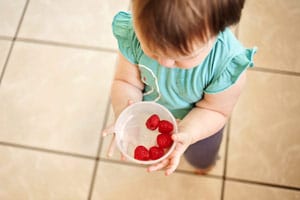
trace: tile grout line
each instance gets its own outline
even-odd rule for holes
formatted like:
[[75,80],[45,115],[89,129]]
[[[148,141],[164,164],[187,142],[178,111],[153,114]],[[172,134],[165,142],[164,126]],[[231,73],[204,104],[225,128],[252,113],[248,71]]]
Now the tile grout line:
[[47,40],[41,40],[37,39],[27,38],[18,37],[17,39],[16,37],[16,41],[21,42],[39,44],[53,46],[65,47],[67,48],[82,49],[95,51],[117,53],[117,50],[110,48],[101,47],[95,46],[84,45],[71,43],[67,43],[55,41]]
[[[2,80],[4,76],[7,66],[8,62],[12,52],[16,39],[16,38],[18,34],[22,23],[28,6],[29,2],[29,0],[27,0],[23,9],[21,17],[16,30],[14,37],[13,36],[12,40],[7,56],[5,61],[4,64],[2,71],[0,75],[0,88],[1,86]],[[4,38],[7,39],[7,37]]]
[[14,40],[13,40],[10,45],[9,51],[8,51],[5,62],[4,63],[3,68],[0,74],[0,87],[1,89],[1,85],[3,84],[1,84],[6,70],[8,63],[9,60],[13,49],[14,44]]
[[[30,43],[47,45],[52,46],[56,46],[69,48],[80,49],[95,51],[100,52],[105,52],[116,53],[119,51],[114,49],[97,46],[92,46],[76,44],[59,42],[53,41],[42,40],[26,38],[15,38],[15,39],[10,37],[0,36],[0,40],[6,40],[20,42]],[[286,71],[285,70],[271,69],[266,68],[255,65],[255,67],[253,68],[249,68],[250,71],[256,71],[272,73],[279,74],[294,76],[300,76],[300,72]]]
[[14,38],[13,37],[0,35],[0,40],[5,40],[12,41]]
[[101,133],[102,131],[105,127],[106,126],[109,114],[110,103],[110,99],[108,99],[105,112],[103,123],[99,135],[100,133],[100,136],[98,145],[96,157],[97,159],[95,161],[90,184],[88,195],[87,199],[90,200],[92,199],[92,196],[94,188],[96,178],[98,170],[99,163],[101,159],[100,156],[103,141]]
[[300,72],[284,71],[285,70],[271,69],[265,68],[257,66],[254,66],[254,68],[249,68],[249,71],[253,71],[262,72],[268,73],[279,74],[283,75],[298,76],[296,77],[300,76]]
[[102,126],[100,139],[97,152],[97,158],[100,158],[103,144],[103,141],[102,132],[107,124],[109,118],[110,108],[111,102],[109,97],[109,99],[107,103],[105,113],[104,120]]
[[[29,4],[29,0],[26,0],[25,6],[24,6],[21,17],[18,24],[15,34],[12,40],[12,42],[9,49],[4,65],[2,71],[0,75],[0,88],[1,86],[1,85],[3,78],[5,74],[6,69],[11,55],[12,53],[13,48],[18,34],[22,23],[26,12]],[[8,38],[6,37],[5,37],[6,39]]]
[[14,36],[14,39],[15,41],[18,36],[21,26],[25,16],[25,14],[28,8],[30,0],[26,0],[26,3],[23,10],[19,23],[17,27],[17,28],[16,32]]
[[[226,177],[226,181],[227,180],[239,183],[245,183],[253,185],[257,185],[264,186],[281,189],[286,189],[291,190],[300,191],[300,187],[289,186],[285,185],[274,184],[265,182],[253,181],[244,179],[240,179],[231,177]],[[133,167],[144,168],[144,167],[138,164],[130,163],[131,162],[126,162],[115,160],[104,158],[100,158],[99,160],[103,162],[121,165],[129,166]],[[219,180],[224,178],[223,176],[211,174],[206,174],[208,175],[203,175],[198,177],[210,178]],[[181,174],[185,174],[189,175],[194,176],[194,173],[190,171],[182,170],[176,170],[175,174],[176,173]]]
[[48,40],[42,40],[30,38],[15,37],[3,36],[0,35],[0,40],[14,41],[19,42],[29,43],[47,45],[52,46],[56,46],[70,48],[78,49],[82,49],[100,52],[104,52],[117,53],[118,51],[117,49],[109,48],[98,46],[80,45],[81,44],[67,43],[54,41]]
[[283,185],[270,183],[264,182],[255,181],[244,179],[235,178],[231,177],[227,177],[226,180],[227,180],[240,183],[245,183],[253,185],[257,185],[270,187],[280,189],[284,189],[296,191],[300,191],[300,188],[299,187]]
[[[101,158],[98,160],[103,162],[110,163],[111,163],[119,165],[122,165],[134,167],[141,168],[145,169],[145,174],[146,172],[146,168],[144,165],[137,164],[129,162],[120,161],[112,159],[106,158]],[[211,178],[220,180],[222,177],[223,176],[213,174],[199,175],[195,175],[195,173],[191,171],[179,169],[175,169],[177,170],[173,173],[176,174],[184,174],[193,176],[197,176],[205,178]],[[155,172],[147,172],[148,173],[157,173]]]
[[226,183],[227,177],[227,161],[228,157],[229,141],[229,137],[231,129],[231,118],[230,118],[227,125],[227,131],[225,143],[225,151],[224,164],[222,180],[221,194],[221,198],[219,199],[224,200],[225,196]]
[[29,150],[39,152],[48,153],[58,155],[70,156],[71,157],[79,158],[91,160],[95,160],[98,158],[91,156],[76,153],[66,152],[57,150],[53,150],[44,148],[37,147],[24,145],[20,144],[6,142],[0,141],[0,146],[4,146],[16,148],[25,150]]

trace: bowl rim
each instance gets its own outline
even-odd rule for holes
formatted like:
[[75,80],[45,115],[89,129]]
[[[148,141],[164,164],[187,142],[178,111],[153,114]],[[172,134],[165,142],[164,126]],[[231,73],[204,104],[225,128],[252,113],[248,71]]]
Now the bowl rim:
[[156,160],[146,160],[148,161],[137,160],[126,153],[121,147],[121,145],[119,141],[119,136],[118,132],[119,132],[118,128],[115,128],[119,126],[116,126],[122,117],[124,115],[131,109],[142,104],[147,104],[152,106],[156,106],[158,107],[168,114],[172,120],[173,126],[174,124],[174,129],[172,133],[172,134],[176,134],[178,131],[177,123],[175,118],[171,112],[166,108],[162,105],[153,101],[141,101],[139,102],[135,102],[128,106],[124,109],[116,120],[115,122],[115,126],[114,130],[116,143],[118,148],[123,155],[129,160],[135,163],[146,165],[150,165],[158,163],[166,158],[173,152],[175,148],[176,142],[173,142],[172,146],[171,146],[165,154],[160,158]]

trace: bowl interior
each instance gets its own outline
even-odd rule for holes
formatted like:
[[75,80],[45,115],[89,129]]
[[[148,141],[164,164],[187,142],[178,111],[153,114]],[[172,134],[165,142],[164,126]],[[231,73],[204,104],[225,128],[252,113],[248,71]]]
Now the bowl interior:
[[153,146],[157,146],[156,142],[156,138],[159,133],[157,129],[153,131],[148,129],[145,124],[147,119],[153,114],[157,114],[161,120],[167,120],[173,123],[174,127],[173,133],[177,133],[177,126],[176,121],[172,114],[165,108],[159,104],[152,102],[139,102],[131,105],[126,108],[120,115],[115,124],[115,130],[117,145],[119,149],[124,155],[128,159],[134,162],[142,164],[153,164],[159,162],[168,156],[174,148],[175,146],[174,142],[172,146],[164,156],[157,160],[142,161],[134,159],[134,150],[137,146],[142,145],[148,148],[148,149]]

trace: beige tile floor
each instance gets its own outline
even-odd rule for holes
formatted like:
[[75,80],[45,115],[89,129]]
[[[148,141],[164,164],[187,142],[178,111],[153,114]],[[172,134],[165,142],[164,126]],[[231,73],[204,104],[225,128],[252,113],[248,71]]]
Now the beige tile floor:
[[99,133],[105,125],[113,120],[108,95],[114,69],[117,45],[111,33],[110,24],[113,16],[118,10],[128,10],[129,1],[106,0],[70,0],[66,1],[54,0],[50,1],[40,0],[0,0],[0,200],[43,200],[54,199],[71,200],[158,199],[190,199],[231,200],[250,199],[265,200],[300,199],[300,62],[299,58],[300,46],[300,0],[248,0],[240,23],[235,31],[239,39],[248,47],[258,46],[259,50],[255,58],[255,68],[248,71],[248,82],[227,126],[225,137],[219,154],[220,158],[215,169],[207,176],[194,176],[192,167],[183,159],[176,173],[167,178],[161,173],[146,173],[144,167],[120,161],[118,154],[109,159],[104,155],[110,138],[102,139]]

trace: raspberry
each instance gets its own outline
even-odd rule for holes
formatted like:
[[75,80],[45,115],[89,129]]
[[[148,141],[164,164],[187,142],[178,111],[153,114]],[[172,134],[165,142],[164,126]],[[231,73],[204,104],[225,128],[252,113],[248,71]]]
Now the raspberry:
[[150,158],[151,160],[155,160],[158,159],[164,155],[164,150],[162,148],[155,146],[151,147],[149,150]]
[[149,160],[150,157],[149,152],[145,146],[140,146],[142,145],[138,146],[137,146],[134,151],[134,158],[138,160],[142,160],[144,161]]
[[164,148],[168,148],[172,146],[173,142],[172,137],[171,139],[171,134],[167,133],[162,133],[158,135],[157,138],[157,143],[159,147]]
[[159,116],[155,114],[151,115],[147,120],[146,123],[146,127],[151,130],[154,130],[158,127],[160,120]]
[[161,133],[166,133],[170,134],[173,130],[174,128],[172,123],[166,120],[161,120],[159,123],[158,127],[158,131]]

